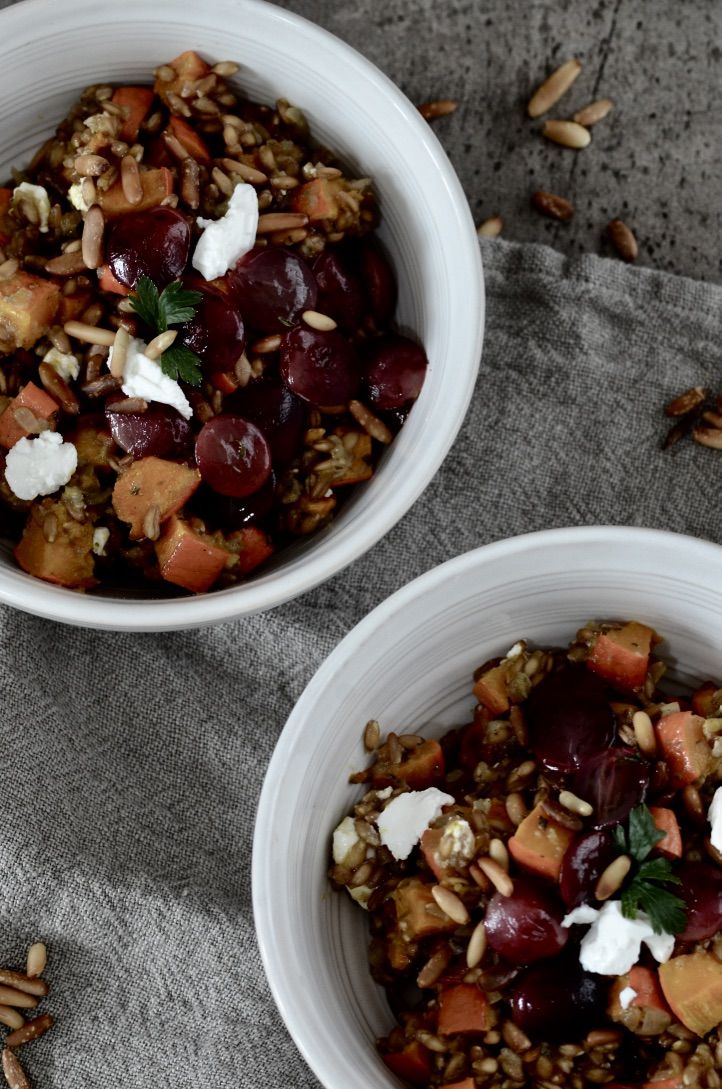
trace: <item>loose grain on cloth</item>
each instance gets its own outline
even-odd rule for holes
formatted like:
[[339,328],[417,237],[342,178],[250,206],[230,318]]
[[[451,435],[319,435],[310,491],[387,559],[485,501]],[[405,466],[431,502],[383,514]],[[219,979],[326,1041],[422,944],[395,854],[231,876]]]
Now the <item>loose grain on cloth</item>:
[[41,937],[50,947],[51,1008],[58,1026],[23,1052],[35,1089],[269,1089],[309,1089],[318,1085],[290,1042],[270,997],[256,948],[251,907],[251,844],[255,808],[265,767],[285,718],[315,668],[355,622],[402,583],[445,559],[488,541],[542,527],[606,522],[658,526],[722,541],[722,509],[718,500],[722,455],[685,442],[664,455],[658,447],[667,427],[660,408],[674,394],[697,383],[717,388],[720,372],[719,322],[722,290],[592,257],[569,262],[547,249],[490,242],[484,244],[488,292],[488,324],[483,364],[469,417],[442,471],[408,516],[366,557],[322,588],[272,613],[201,632],[142,636],[76,631],[5,609],[0,613],[3,754],[0,766],[3,818],[0,840],[0,962],[21,966],[27,945]]

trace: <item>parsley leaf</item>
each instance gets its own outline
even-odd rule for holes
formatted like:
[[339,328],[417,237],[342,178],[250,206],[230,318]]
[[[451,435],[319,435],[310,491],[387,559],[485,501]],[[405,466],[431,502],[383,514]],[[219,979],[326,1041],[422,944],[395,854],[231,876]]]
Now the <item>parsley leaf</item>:
[[189,348],[183,344],[175,343],[160,356],[160,363],[163,373],[173,379],[183,381],[193,386],[200,386],[202,374],[200,358]]
[[624,853],[628,853],[638,865],[631,879],[621,894],[621,912],[626,918],[635,919],[639,910],[646,914],[655,933],[675,934],[684,930],[686,923],[686,903],[668,888],[681,884],[679,877],[675,874],[668,860],[660,857],[652,859],[647,858],[652,849],[666,834],[655,825],[651,812],[646,806],[640,805],[630,812],[628,832],[618,826],[614,832],[616,843]]
[[[144,322],[157,334],[167,331],[170,326],[192,320],[195,314],[195,308],[202,300],[201,293],[186,289],[180,281],[169,283],[160,294],[156,285],[147,275],[139,278],[129,298],[132,308]],[[174,380],[183,381],[193,386],[200,386],[202,376],[202,366],[200,358],[186,345],[176,342],[162,354],[159,360],[162,372]]]

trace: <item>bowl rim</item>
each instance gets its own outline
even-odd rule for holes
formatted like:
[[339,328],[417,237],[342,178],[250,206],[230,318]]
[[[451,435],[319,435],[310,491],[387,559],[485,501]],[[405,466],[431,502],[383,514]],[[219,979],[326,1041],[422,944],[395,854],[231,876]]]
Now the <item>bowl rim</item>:
[[[268,583],[261,580],[195,596],[148,600],[83,594],[36,579],[17,568],[0,569],[0,602],[23,611],[68,624],[93,627],[100,630],[147,631],[179,630],[205,626],[272,609],[318,586],[368,552],[403,517],[433,479],[457,437],[469,405],[479,369],[485,322],[485,287],[480,252],[469,205],[460,182],[444,150],[428,124],[405,95],[375,64],[335,35],[307,19],[262,0],[222,0],[217,6],[219,15],[225,9],[255,9],[273,21],[300,27],[332,46],[348,67],[385,92],[396,114],[418,139],[448,198],[446,212],[453,224],[453,237],[467,295],[478,299],[478,312],[468,320],[468,354],[476,362],[449,382],[444,402],[446,427],[430,432],[422,460],[418,458],[394,490],[393,501],[385,500],[347,536],[312,546],[298,569],[287,573],[281,565]],[[26,26],[58,25],[57,0],[24,0],[0,11],[0,29],[21,31]],[[187,8],[178,0],[161,0],[149,9],[146,0],[127,0],[123,10],[126,16],[130,7],[150,21],[156,12],[172,6]],[[75,0],[75,11],[91,11],[95,22],[118,10],[107,0]]]
[[463,553],[432,568],[395,591],[358,622],[335,647],[310,679],[292,710],[280,734],[267,769],[257,806],[252,851],[252,897],[256,935],[262,963],[274,1000],[288,1030],[305,1061],[322,1084],[329,1089],[338,1085],[339,1071],[333,1067],[333,1061],[303,1030],[303,1021],[297,1021],[298,998],[288,987],[269,905],[273,904],[273,870],[279,865],[276,825],[282,810],[282,792],[278,789],[294,747],[303,735],[309,714],[337,676],[352,673],[354,660],[362,649],[373,641],[376,633],[396,619],[408,606],[447,583],[478,572],[479,565],[511,557],[522,557],[540,550],[574,546],[581,550],[592,545],[621,546],[653,554],[655,548],[665,547],[694,569],[705,570],[705,565],[713,565],[722,572],[722,547],[713,542],[670,531],[637,527],[601,525],[557,528],[532,532],[490,543]]

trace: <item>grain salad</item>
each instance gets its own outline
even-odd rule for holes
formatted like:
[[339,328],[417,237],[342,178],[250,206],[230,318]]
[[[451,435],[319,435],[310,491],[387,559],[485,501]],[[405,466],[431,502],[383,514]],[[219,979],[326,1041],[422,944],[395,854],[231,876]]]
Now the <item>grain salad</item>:
[[615,1089],[719,1089],[722,1056],[722,686],[711,680],[680,696],[666,683],[660,636],[643,622],[588,623],[566,648],[534,649],[523,640],[475,672],[473,690],[477,703],[472,721],[436,739],[392,732],[385,737],[374,719],[363,732],[370,765],[350,778],[367,791],[334,831],[330,879],[369,914],[371,974],[386,992],[396,1024],[377,1044],[386,1066],[409,1085],[451,1089],[611,1086]]
[[189,50],[155,70],[152,86],[90,86],[30,163],[0,190],[0,513],[3,539],[11,543],[19,566],[39,578],[77,590],[143,588],[159,595],[220,588],[240,582],[290,542],[323,530],[354,487],[369,479],[421,390],[427,364],[423,348],[393,327],[397,281],[375,234],[380,214],[370,178],[353,176],[329,150],[314,143],[302,110],[281,99],[273,107],[247,101],[231,81],[239,67],[231,62],[211,63]]

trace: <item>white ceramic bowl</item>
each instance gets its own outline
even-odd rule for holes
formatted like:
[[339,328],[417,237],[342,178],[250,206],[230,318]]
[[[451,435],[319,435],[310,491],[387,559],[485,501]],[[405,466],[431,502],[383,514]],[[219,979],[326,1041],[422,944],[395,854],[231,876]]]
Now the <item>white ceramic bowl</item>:
[[271,608],[321,583],[365,552],[395,524],[431,480],[459,430],[471,395],[480,358],[484,308],[483,282],[476,235],[462,188],[430,127],[397,88],[367,60],[327,32],[297,16],[256,0],[218,0],[195,5],[183,0],[28,0],[0,12],[0,99],[4,102],[0,144],[0,178],[27,162],[87,83],[147,81],[153,67],[191,47],[210,58],[241,61],[238,83],[249,96],[268,103],[283,95],[306,111],[315,139],[336,149],[345,160],[373,179],[381,199],[384,221],[381,233],[400,276],[399,323],[415,331],[426,348],[431,364],[420,400],[371,482],[360,491],[325,533],[296,547],[246,585],[221,592],[169,600],[121,600],[111,596],[78,594],[31,579],[16,568],[7,552],[0,556],[0,601],[59,621],[108,629],[159,630],[199,626]]
[[396,592],[351,631],[314,676],[291,715],[271,761],[258,810],[253,857],[254,910],[261,952],[275,1000],[303,1056],[327,1089],[391,1089],[400,1085],[374,1052],[374,1038],[389,1031],[393,1023],[383,992],[368,976],[366,916],[346,895],[331,891],[327,878],[331,832],[363,790],[348,785],[348,774],[369,764],[360,739],[367,719],[378,718],[384,731],[417,732],[433,737],[471,717],[471,674],[479,663],[505,651],[521,636],[542,645],[565,644],[589,618],[634,618],[649,623],[667,638],[661,649],[683,681],[722,675],[722,548],[679,535],[629,528],[580,528],[544,532],[495,543],[447,562]]

